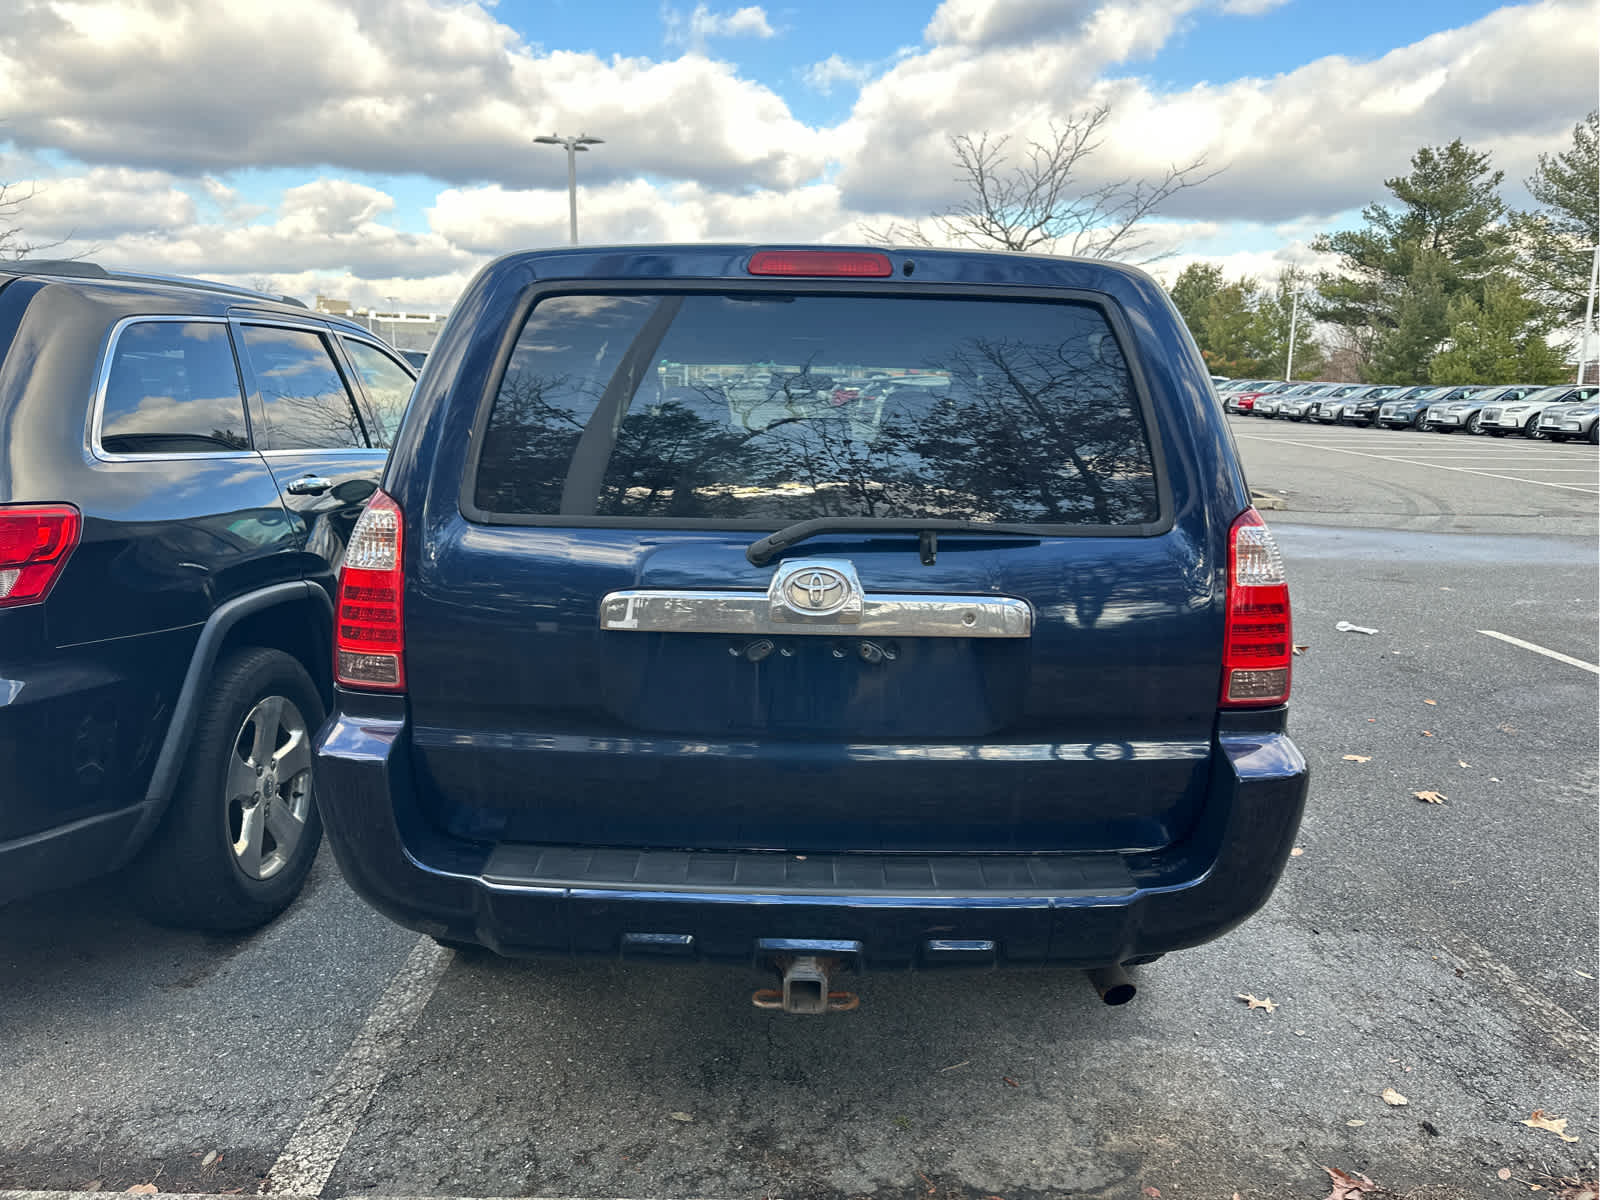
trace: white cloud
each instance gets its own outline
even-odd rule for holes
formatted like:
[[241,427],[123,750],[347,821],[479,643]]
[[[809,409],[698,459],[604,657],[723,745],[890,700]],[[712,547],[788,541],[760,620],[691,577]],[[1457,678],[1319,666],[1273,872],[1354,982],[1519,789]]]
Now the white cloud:
[[712,12],[705,3],[700,3],[686,16],[674,9],[665,10],[668,43],[703,52],[709,38],[754,37],[764,39],[774,37],[777,33],[770,24],[764,9],[759,6],[748,6],[725,12]]
[[802,77],[807,86],[825,95],[831,94],[835,85],[844,83],[859,84],[871,77],[874,68],[869,64],[846,59],[835,53],[824,60],[812,64],[803,71]]
[[[299,295],[336,286],[363,296],[444,303],[489,254],[566,241],[565,155],[528,143],[532,133],[588,131],[607,140],[580,161],[580,226],[585,240],[861,240],[860,224],[919,217],[955,198],[947,135],[987,129],[1026,141],[1069,112],[1105,102],[1114,114],[1084,182],[1160,172],[1203,151],[1227,173],[1171,204],[1152,232],[1161,247],[1209,260],[1248,263],[1261,275],[1338,215],[1382,197],[1381,179],[1402,172],[1415,148],[1461,137],[1519,180],[1593,103],[1593,53],[1572,33],[1589,19],[1584,0],[1548,0],[1507,8],[1366,62],[1326,56],[1279,75],[1165,90],[1119,66],[1151,54],[1202,9],[1250,14],[1273,0],[945,0],[932,15],[924,45],[870,65],[833,55],[803,73],[813,88],[862,84],[849,117],[834,129],[806,125],[774,91],[695,51],[662,61],[534,49],[481,5],[404,0],[39,0],[0,24],[0,112],[12,142],[0,178],[40,181],[24,230],[35,241],[70,235],[111,263],[246,279],[264,273]],[[396,229],[394,197],[354,178],[424,174],[441,182],[423,233]],[[771,34],[765,9],[698,7],[680,17],[702,37]],[[231,172],[243,167],[301,167],[306,181],[261,204],[246,203]],[[63,155],[84,161],[52,178],[44,164]],[[1283,251],[1238,251],[1248,241]]]
[[[609,142],[585,167],[602,179],[641,173],[730,185],[788,186],[815,176],[824,165],[820,142],[771,89],[740,77],[733,66],[692,53],[667,61],[536,50],[479,4],[437,5],[421,0],[41,0],[0,22],[0,108],[7,136],[23,149],[50,148],[90,163],[150,168],[195,175],[249,167],[319,167],[392,174],[422,173],[452,183],[556,184],[565,175],[560,156],[535,152],[530,132],[584,128]],[[758,7],[706,16],[713,26],[751,35],[770,27]]]
[[[1593,105],[1593,48],[1572,34],[1592,17],[1586,0],[1550,0],[1498,10],[1469,25],[1439,33],[1370,61],[1327,56],[1271,79],[1242,79],[1163,93],[1143,79],[1108,76],[1104,70],[1161,35],[1162,20],[1176,20],[1180,0],[1168,5],[1107,3],[1094,12],[1075,36],[1024,44],[934,45],[867,84],[836,142],[847,147],[837,178],[848,205],[872,208],[896,205],[924,213],[956,199],[947,136],[964,132],[1010,133],[1022,141],[1043,136],[1051,119],[1091,104],[1108,104],[1113,116],[1100,151],[1086,164],[1085,184],[1129,176],[1153,176],[1202,152],[1226,174],[1184,195],[1166,210],[1166,216],[1271,220],[1342,212],[1380,198],[1382,178],[1404,172],[1415,149],[1460,137],[1477,149],[1490,151],[1512,181],[1528,174],[1536,151],[1558,148],[1572,122]],[[1009,0],[963,0],[971,10],[993,15]],[[1023,0],[1006,11],[1026,11]]]

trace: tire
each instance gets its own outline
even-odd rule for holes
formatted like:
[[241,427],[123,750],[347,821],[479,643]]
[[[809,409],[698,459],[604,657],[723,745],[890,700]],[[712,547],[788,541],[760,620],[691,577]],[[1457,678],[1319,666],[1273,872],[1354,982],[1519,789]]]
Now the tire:
[[242,932],[261,926],[281,913],[297,897],[316,855],[322,832],[312,773],[311,741],[326,712],[313,681],[295,658],[275,649],[247,648],[220,658],[208,683],[186,762],[166,812],[148,844],[127,871],[130,901],[148,918],[159,924],[218,933]]
[[1538,428],[1539,414],[1533,414],[1528,420],[1522,431],[1524,436],[1532,440],[1543,440],[1546,435]]
[[1465,425],[1466,433],[1475,435],[1483,432],[1481,427],[1480,416],[1480,412],[1473,412],[1469,416]]
[[1425,412],[1419,412],[1410,420],[1410,426],[1412,429],[1420,432],[1425,430],[1424,420],[1425,416]]
[[1590,426],[1587,438],[1588,442],[1593,445],[1600,445],[1600,420],[1598,420]]

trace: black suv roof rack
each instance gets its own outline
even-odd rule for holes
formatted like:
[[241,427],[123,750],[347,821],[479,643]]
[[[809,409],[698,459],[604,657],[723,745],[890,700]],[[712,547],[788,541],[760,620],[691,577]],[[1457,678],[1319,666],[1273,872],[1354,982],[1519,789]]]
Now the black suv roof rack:
[[283,303],[302,308],[308,307],[304,302],[294,297],[187,276],[108,269],[96,263],[78,260],[52,260],[40,259],[0,263],[0,272],[7,273],[150,283],[217,292]]

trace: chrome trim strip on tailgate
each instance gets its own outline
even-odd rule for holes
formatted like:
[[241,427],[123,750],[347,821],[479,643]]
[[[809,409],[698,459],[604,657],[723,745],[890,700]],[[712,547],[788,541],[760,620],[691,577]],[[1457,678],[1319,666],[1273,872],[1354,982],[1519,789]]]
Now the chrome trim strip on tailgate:
[[1031,636],[1032,610],[1026,601],[1008,597],[887,594],[862,596],[859,614],[847,621],[773,620],[773,606],[766,592],[630,589],[608,593],[600,603],[600,625],[603,630],[729,634],[937,637],[954,638],[1025,638]]

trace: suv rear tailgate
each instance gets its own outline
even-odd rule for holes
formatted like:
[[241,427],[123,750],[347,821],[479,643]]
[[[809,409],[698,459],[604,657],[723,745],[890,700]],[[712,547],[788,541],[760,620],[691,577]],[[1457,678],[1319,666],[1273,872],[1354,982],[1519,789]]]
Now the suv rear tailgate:
[[[797,852],[1148,851],[1181,838],[1204,800],[1219,682],[1222,611],[1220,537],[1198,504],[1175,511],[1150,400],[1124,350],[1131,340],[1114,307],[1089,296],[872,295],[866,286],[807,287],[557,289],[536,303],[477,432],[460,505],[407,570],[406,646],[412,749],[422,807],[447,831],[487,842]],[[700,631],[706,609],[759,606],[777,569],[798,564],[844,565],[862,600],[911,595],[951,605],[1010,600],[1028,613],[1026,633],[986,638],[880,622],[870,635],[839,621]],[[815,516],[892,518],[897,528],[824,533],[785,551],[779,564],[751,565],[745,550],[766,531]],[[680,628],[607,628],[602,606],[616,593],[663,595],[685,615]],[[903,524],[963,521],[966,532],[941,531],[930,556]],[[842,390],[836,379],[865,377],[872,386]]]

